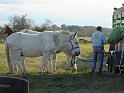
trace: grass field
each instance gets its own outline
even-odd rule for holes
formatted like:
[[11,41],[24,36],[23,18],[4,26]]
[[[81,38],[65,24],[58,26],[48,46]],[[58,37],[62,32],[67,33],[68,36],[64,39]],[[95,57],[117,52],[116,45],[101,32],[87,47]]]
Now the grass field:
[[[6,58],[4,51],[4,47],[3,44],[0,44],[0,75],[9,76],[20,77],[25,79],[29,81],[29,86],[30,93],[124,93],[124,75],[118,76],[120,75],[108,75],[106,71],[107,69],[104,62],[104,64],[103,75],[100,76],[96,74],[98,73],[92,74],[90,73],[91,67],[92,53],[92,49],[91,44],[80,44],[81,53],[79,56],[78,61],[77,59],[78,71],[76,72],[71,72],[69,69],[67,72],[66,68],[67,64],[65,57],[67,57],[62,53],[57,55],[57,70],[55,74],[53,75],[39,75],[37,74],[39,70],[39,65],[42,58],[38,57],[39,58],[30,58],[32,59],[26,58],[25,64],[28,72],[28,74],[22,75],[17,74],[19,73],[12,75],[7,75],[8,69]],[[108,50],[108,46],[105,46],[106,51]]]

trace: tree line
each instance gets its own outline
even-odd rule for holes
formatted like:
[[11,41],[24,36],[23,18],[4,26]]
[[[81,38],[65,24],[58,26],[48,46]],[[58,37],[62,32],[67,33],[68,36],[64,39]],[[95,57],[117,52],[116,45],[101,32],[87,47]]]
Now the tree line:
[[[13,31],[17,32],[23,29],[30,29],[41,32],[46,31],[52,31],[50,30],[54,31],[67,30],[67,31],[76,32],[78,36],[82,37],[86,36],[90,37],[92,34],[92,33],[96,31],[96,27],[92,26],[82,26],[70,25],[62,24],[60,27],[55,24],[49,19],[45,19],[45,23],[44,21],[41,25],[37,26],[39,25],[34,25],[34,23],[32,19],[28,18],[27,19],[27,15],[23,15],[19,16],[16,15],[14,16],[9,17],[9,23],[5,25],[9,25],[13,30]],[[4,38],[3,33],[5,26],[3,27],[0,26],[0,39],[2,40]],[[103,31],[104,32],[106,36],[108,36],[111,30],[112,29],[106,28],[104,28]]]

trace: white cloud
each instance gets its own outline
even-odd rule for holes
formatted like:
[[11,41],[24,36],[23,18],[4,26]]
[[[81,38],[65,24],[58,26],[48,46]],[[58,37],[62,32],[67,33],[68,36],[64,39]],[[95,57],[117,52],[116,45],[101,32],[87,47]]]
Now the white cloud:
[[[1,12],[0,18],[2,21],[1,17],[2,18],[6,20],[7,17],[12,16],[16,14],[20,15],[23,14],[27,14],[33,21],[34,19],[36,23],[39,23],[43,21],[43,20],[48,18],[52,20],[54,22],[58,24],[63,24],[61,23],[70,24],[76,25],[74,24],[81,25],[93,25],[102,24],[100,25],[111,27],[111,18],[113,10],[113,7],[118,6],[116,7],[120,7],[122,3],[122,0],[91,0],[93,1],[89,0],[17,0],[2,0],[4,4],[0,4],[0,14]],[[5,18],[2,17],[5,16]],[[39,21],[40,19],[40,22]]]

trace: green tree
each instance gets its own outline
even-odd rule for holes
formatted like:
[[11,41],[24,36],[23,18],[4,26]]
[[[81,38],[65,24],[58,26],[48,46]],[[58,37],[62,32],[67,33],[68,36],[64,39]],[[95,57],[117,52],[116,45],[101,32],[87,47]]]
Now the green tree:
[[44,23],[41,25],[43,26],[41,26],[44,31],[48,31],[52,30],[52,26],[53,22],[49,19],[46,19]]
[[35,26],[34,25],[33,30],[40,32],[43,32],[45,30],[44,27],[40,26]]
[[61,27],[62,30],[67,30],[67,26],[64,24],[62,24]]
[[53,26],[52,24],[52,29],[53,31],[58,30],[58,27],[55,23]]
[[11,27],[12,27],[15,32],[17,32],[23,29],[30,29],[32,26],[33,21],[32,20],[27,18],[27,15],[23,15],[19,16],[16,15],[9,18],[9,23]]

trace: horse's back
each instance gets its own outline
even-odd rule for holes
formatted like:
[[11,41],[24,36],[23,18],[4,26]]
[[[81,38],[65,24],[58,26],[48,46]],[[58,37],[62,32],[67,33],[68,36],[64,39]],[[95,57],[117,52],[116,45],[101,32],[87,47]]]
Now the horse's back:
[[55,42],[54,43],[53,38],[54,34],[52,33],[44,32],[46,33],[37,34],[33,34],[18,32],[17,32],[13,34],[8,37],[7,36],[7,40],[6,38],[7,42],[10,42],[8,43],[12,45],[10,46],[14,46],[16,50],[21,50],[23,54],[24,55],[28,57],[38,56],[42,55],[43,52],[48,51],[54,51],[56,49]]

